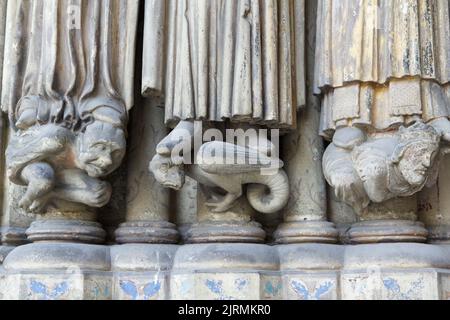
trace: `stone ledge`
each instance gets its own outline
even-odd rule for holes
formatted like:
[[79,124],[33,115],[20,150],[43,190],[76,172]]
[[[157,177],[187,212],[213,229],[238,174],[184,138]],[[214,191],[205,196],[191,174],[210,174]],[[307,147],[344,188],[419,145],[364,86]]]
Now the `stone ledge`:
[[134,271],[138,272],[147,271],[167,271],[172,269],[173,261],[179,246],[175,245],[157,244],[124,244],[122,245],[117,245],[110,247],[111,255],[111,267],[112,271]]
[[232,270],[253,271],[257,270],[274,271],[279,270],[279,260],[275,248],[271,246],[259,244],[237,244],[230,243],[226,244],[200,244],[184,245],[180,247],[175,256],[173,271],[184,271],[191,270],[196,271],[219,270]]
[[107,246],[67,243],[33,243],[13,248],[9,247],[5,252],[6,257],[3,266],[7,271],[63,270],[74,267],[88,271],[114,271],[136,272],[169,271],[177,272],[194,271],[212,271],[219,270],[224,273],[228,270],[257,271],[323,271],[358,270],[376,267],[390,269],[417,269],[430,268],[450,270],[450,245],[444,244],[395,243],[354,245],[310,244],[294,244],[273,246],[258,244],[199,244],[181,245],[159,244],[130,244]]
[[43,242],[24,245],[15,248],[6,257],[3,265],[6,271],[34,271],[32,272],[75,269],[74,268],[84,271],[110,271],[111,267],[109,249],[107,246],[80,244],[76,243],[47,243]]
[[133,300],[168,299],[264,299],[268,300],[279,299],[446,299],[450,299],[450,246],[406,243],[344,246],[320,244],[302,244],[273,246],[254,244],[221,244],[169,245],[132,244],[107,247],[78,244],[65,244],[37,243],[16,248],[8,256],[0,273],[0,299],[129,299]]
[[290,245],[280,245],[275,247],[278,253],[280,260],[280,270],[283,271],[312,270],[340,270],[343,266],[343,259],[346,246],[339,245],[319,244],[292,244]]
[[450,269],[450,245],[438,245],[414,243],[393,243],[389,244],[370,244],[364,245],[346,246],[344,258],[344,269],[363,269],[376,267],[393,269],[422,268]]

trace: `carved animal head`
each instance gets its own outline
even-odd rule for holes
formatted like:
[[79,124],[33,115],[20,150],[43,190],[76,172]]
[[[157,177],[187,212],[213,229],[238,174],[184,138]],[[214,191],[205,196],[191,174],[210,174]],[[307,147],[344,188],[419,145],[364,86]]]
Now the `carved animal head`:
[[177,190],[181,189],[185,182],[185,174],[183,169],[183,165],[174,164],[170,156],[166,157],[158,154],[153,157],[153,158],[149,165],[149,169],[153,174],[156,180],[165,187],[171,188]]
[[440,136],[433,127],[420,122],[406,128],[400,128],[399,132],[400,142],[394,151],[391,160],[394,165],[397,165],[399,170],[406,181],[412,186],[418,187],[423,185],[426,182],[431,170],[435,164],[435,161],[440,149]]
[[106,176],[117,168],[121,163],[126,151],[126,142],[123,130],[109,123],[98,121],[94,121],[93,123],[89,124],[84,132],[79,134],[77,141],[77,152],[76,157],[79,168],[86,171],[89,176],[96,178]]

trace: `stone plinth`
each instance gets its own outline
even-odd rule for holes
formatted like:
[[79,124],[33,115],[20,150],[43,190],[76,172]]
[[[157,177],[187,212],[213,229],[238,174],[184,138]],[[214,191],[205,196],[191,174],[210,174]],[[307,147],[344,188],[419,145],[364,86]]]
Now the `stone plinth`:
[[339,271],[343,265],[344,246],[321,244],[294,244],[290,245],[282,245],[276,247],[280,260],[280,275],[282,286],[282,294],[281,299],[286,300],[336,300],[340,298],[339,285]]
[[403,197],[396,198],[380,203],[372,203],[360,213],[359,217],[360,221],[354,223],[348,233],[352,243],[362,244],[369,243],[396,242],[427,242],[428,232],[423,223],[417,221],[417,196]]
[[80,244],[36,243],[16,248],[8,255],[0,272],[0,299],[24,299],[55,300],[78,299],[162,300],[175,299],[197,300],[218,299],[273,300],[345,300],[349,299],[364,300],[384,299],[389,300],[450,299],[450,245],[410,243],[385,243],[344,246],[328,244],[296,244],[272,246],[257,244],[193,244],[189,245],[139,244],[116,245],[111,247]]
[[111,266],[113,273],[113,286],[112,299],[121,300],[165,300],[169,299],[169,275],[178,246],[174,245],[160,244],[126,244],[111,247]]
[[197,193],[198,215],[198,222],[192,225],[185,233],[185,243],[263,243],[267,235],[259,223],[253,220],[254,210],[250,205],[245,197],[239,198],[234,206],[225,212],[221,213],[213,213],[210,208],[204,205],[208,198],[208,194],[203,188],[199,188]]
[[406,243],[384,244],[361,245],[348,247],[345,252],[345,264],[341,274],[341,285],[342,299],[373,300],[427,300],[448,299],[450,288],[448,283],[450,262],[450,247],[433,245]]
[[278,257],[273,247],[256,244],[197,244],[181,246],[176,255],[171,275],[170,299],[205,300],[212,299],[216,300],[253,299],[275,299],[279,297],[279,290],[266,290],[266,288],[279,288],[279,280],[276,273],[279,265]]
[[4,271],[0,288],[2,299],[9,300],[102,300],[111,299],[111,278],[109,273],[110,265],[109,248],[104,246],[69,243],[34,243],[18,247],[11,252],[4,261]]

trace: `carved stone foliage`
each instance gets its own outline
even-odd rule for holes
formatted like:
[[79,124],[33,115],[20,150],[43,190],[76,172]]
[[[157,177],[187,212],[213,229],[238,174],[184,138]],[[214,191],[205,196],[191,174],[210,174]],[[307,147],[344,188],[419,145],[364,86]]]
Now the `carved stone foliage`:
[[19,206],[32,212],[41,213],[50,210],[77,210],[77,204],[100,208],[108,202],[111,194],[111,186],[101,179],[117,168],[124,157],[126,144],[125,137],[128,110],[133,104],[132,78],[134,67],[134,49],[138,2],[114,0],[88,1],[51,0],[47,1],[33,0],[29,1],[10,1],[8,5],[4,77],[2,97],[2,106],[8,114],[13,132],[6,152],[7,174],[12,183],[28,186]]

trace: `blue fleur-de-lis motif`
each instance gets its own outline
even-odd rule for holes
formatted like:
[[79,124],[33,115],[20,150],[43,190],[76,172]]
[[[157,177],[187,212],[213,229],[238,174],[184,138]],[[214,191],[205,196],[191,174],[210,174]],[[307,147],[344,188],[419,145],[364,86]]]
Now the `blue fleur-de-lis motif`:
[[393,292],[394,293],[400,293],[400,287],[398,283],[395,279],[391,278],[386,278],[388,279],[384,279],[383,282],[384,285],[388,290]]
[[120,286],[123,292],[131,297],[132,300],[137,300],[138,296],[138,290],[134,282],[130,281],[121,280],[120,282]]
[[243,288],[247,286],[248,282],[246,279],[236,279],[235,282],[235,284],[238,290],[242,290]]
[[144,295],[144,299],[147,300],[158,293],[161,288],[161,284],[159,281],[153,282],[151,282],[145,285],[143,289]]
[[121,280],[119,284],[124,293],[131,297],[132,300],[136,300],[140,299],[144,300],[148,300],[154,296],[160,291],[161,287],[161,282],[157,280],[150,282],[146,284],[140,289],[133,281],[125,280]]
[[218,295],[220,300],[229,300],[234,299],[230,296],[226,295],[224,290],[223,287],[223,281],[219,280],[213,280],[207,279],[205,283],[209,290],[214,293]]
[[333,286],[333,284],[331,281],[327,281],[323,283],[321,283],[318,287],[316,286],[313,291],[309,290],[308,288],[303,282],[294,280],[290,283],[294,291],[304,300],[319,300],[327,293],[328,293]]
[[57,299],[61,297],[68,292],[69,286],[67,282],[66,281],[59,283],[51,290],[49,290],[47,286],[43,283],[35,280],[31,280],[30,285],[31,292],[40,296],[41,299],[49,300],[53,300]]
[[329,291],[333,285],[333,283],[331,282],[324,282],[326,283],[322,283],[318,288],[317,287],[314,293],[314,297],[318,300],[324,295],[329,292]]
[[383,283],[384,287],[388,290],[389,296],[390,299],[394,299],[407,300],[418,298],[420,291],[424,286],[423,282],[423,278],[420,278],[415,281],[410,283],[408,290],[402,292],[400,285],[396,279],[389,277],[390,278],[383,279]]
[[31,286],[30,284],[31,291],[37,294],[41,294],[46,296],[48,295],[47,290],[47,288],[43,283],[35,281],[36,280],[31,280]]
[[221,281],[212,280],[208,279],[207,281],[206,279],[206,286],[214,293],[221,295],[223,292],[223,286],[222,288],[223,282]]

